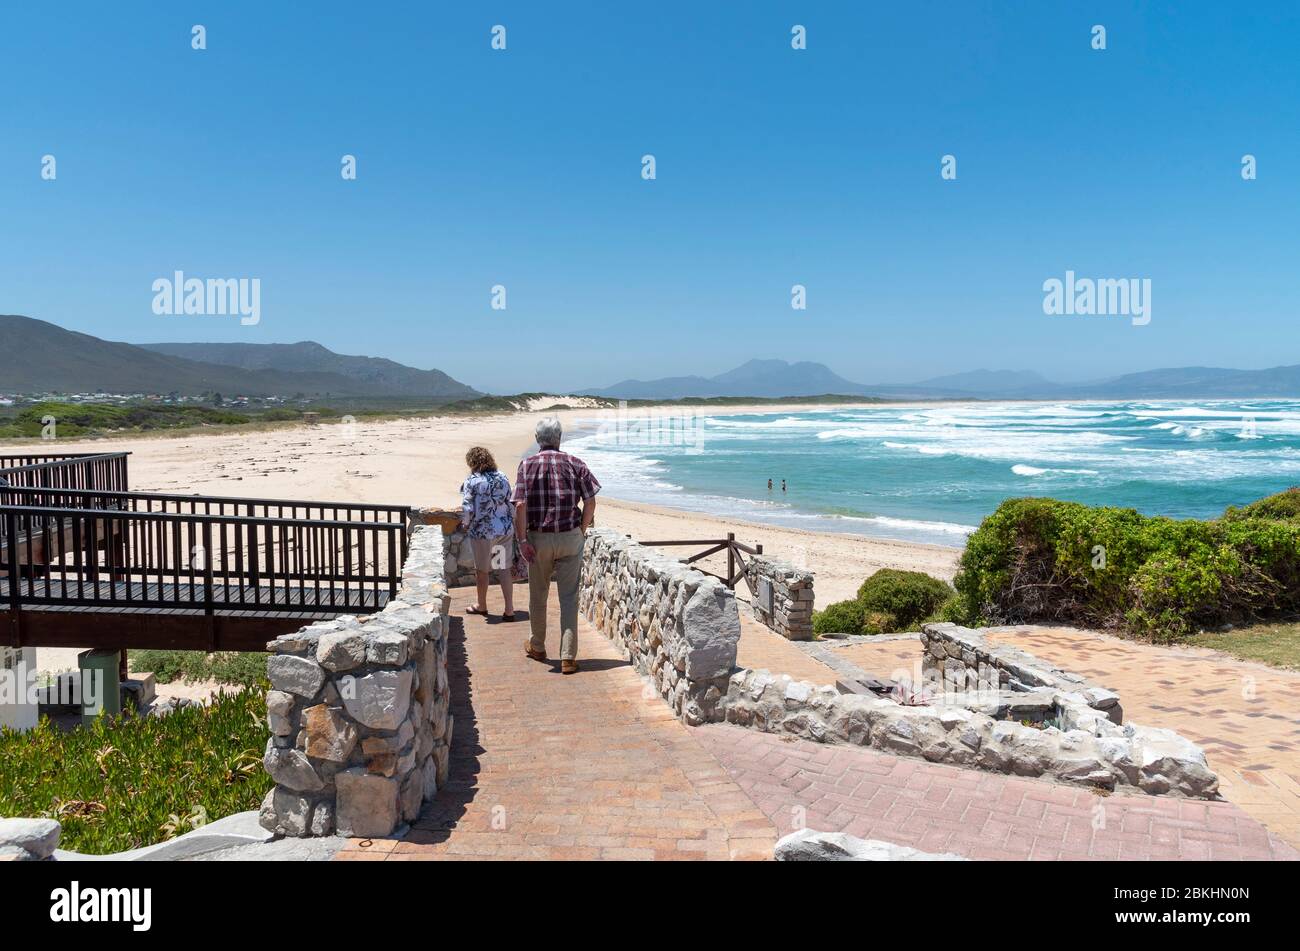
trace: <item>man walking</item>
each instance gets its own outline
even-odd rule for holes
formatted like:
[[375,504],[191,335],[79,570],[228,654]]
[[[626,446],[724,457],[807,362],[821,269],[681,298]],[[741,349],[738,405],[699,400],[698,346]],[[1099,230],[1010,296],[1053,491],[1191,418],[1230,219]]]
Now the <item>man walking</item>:
[[559,450],[562,432],[559,420],[548,416],[537,423],[534,434],[540,451],[520,461],[514,491],[516,537],[529,564],[529,608],[531,635],[525,646],[526,655],[538,661],[546,661],[547,608],[552,577],[558,586],[561,626],[561,671],[565,674],[577,673],[577,626],[579,578],[585,534],[594,521],[595,497],[601,486],[581,460]]

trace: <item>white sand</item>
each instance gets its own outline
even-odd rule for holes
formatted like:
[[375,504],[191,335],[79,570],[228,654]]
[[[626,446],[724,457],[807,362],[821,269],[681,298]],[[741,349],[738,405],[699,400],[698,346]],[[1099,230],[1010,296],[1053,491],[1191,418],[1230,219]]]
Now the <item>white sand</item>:
[[[288,425],[251,432],[234,430],[181,436],[139,437],[41,443],[39,449],[66,452],[130,450],[130,482],[133,490],[312,500],[406,504],[451,508],[459,506],[458,489],[466,473],[464,454],[472,445],[484,445],[493,452],[500,467],[511,477],[518,460],[532,445],[533,426],[543,413],[535,411],[480,417],[436,417],[314,426]],[[733,530],[740,541],[763,543],[765,553],[814,570],[818,605],[851,596],[862,579],[880,567],[908,568],[950,578],[955,570],[959,549],[836,533],[822,533],[733,520],[615,500],[602,493],[597,510],[597,523],[618,529],[642,540],[718,538]],[[571,408],[555,412],[568,429],[580,419],[610,418],[618,411]],[[773,405],[712,407],[726,413],[771,413]],[[827,408],[826,404],[786,405],[777,407],[781,412]]]

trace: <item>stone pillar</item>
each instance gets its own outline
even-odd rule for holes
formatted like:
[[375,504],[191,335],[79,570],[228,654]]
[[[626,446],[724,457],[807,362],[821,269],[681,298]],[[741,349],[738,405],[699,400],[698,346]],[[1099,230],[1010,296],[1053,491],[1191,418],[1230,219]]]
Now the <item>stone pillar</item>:
[[475,564],[471,547],[464,532],[460,530],[461,511],[429,508],[412,509],[412,521],[418,525],[436,525],[441,529],[444,541],[444,561],[443,572],[447,584],[452,587],[471,586],[475,584]]
[[449,599],[443,579],[443,540],[438,527],[421,525],[413,529],[399,596],[377,614],[318,622],[269,643],[268,675],[273,687],[266,696],[271,734],[263,762],[276,784],[262,804],[261,823],[268,830],[285,836],[345,835],[387,837],[417,817],[422,806],[448,777],[452,721],[447,673]]
[[[809,640],[813,639],[812,618],[814,599],[813,574],[787,563],[755,555],[749,562],[746,577],[751,593],[751,611],[756,620],[790,640]],[[765,598],[760,593],[765,594],[769,586],[771,594],[770,610]]]

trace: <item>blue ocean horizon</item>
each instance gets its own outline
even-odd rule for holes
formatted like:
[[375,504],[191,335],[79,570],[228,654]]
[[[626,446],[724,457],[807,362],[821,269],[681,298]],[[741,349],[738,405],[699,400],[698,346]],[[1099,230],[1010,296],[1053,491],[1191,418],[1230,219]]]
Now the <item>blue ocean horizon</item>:
[[566,447],[586,458],[611,497],[772,524],[957,547],[1006,498],[1035,496],[1138,509],[1143,514],[1183,518],[1208,518],[1300,482],[1300,400],[1252,399],[1203,401],[1019,402],[896,405],[756,414],[655,410],[646,425],[593,427],[575,436]]

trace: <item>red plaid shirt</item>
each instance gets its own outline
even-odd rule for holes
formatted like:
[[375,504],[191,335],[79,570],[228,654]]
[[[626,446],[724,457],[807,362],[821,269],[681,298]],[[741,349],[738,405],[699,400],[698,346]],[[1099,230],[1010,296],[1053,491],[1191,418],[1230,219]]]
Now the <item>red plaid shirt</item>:
[[586,465],[576,457],[555,449],[544,448],[537,453],[522,460],[518,468],[514,491],[514,502],[526,502],[526,525],[528,530],[551,533],[571,531],[580,527],[581,521],[578,503],[593,498],[601,487]]

